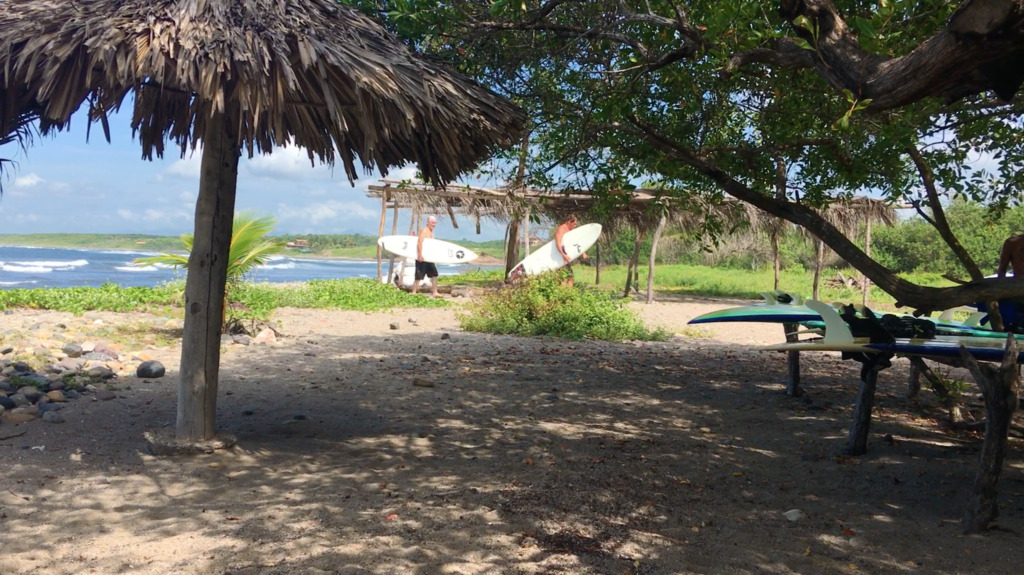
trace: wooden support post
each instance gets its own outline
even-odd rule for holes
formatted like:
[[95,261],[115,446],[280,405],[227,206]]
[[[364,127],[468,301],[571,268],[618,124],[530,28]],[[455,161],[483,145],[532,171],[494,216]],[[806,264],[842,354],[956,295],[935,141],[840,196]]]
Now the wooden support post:
[[[383,237],[384,227],[386,222],[387,204],[388,192],[386,189],[381,195],[381,212],[378,233],[378,240]],[[376,249],[377,270],[377,275],[378,281],[381,281],[382,275],[382,267],[383,249],[379,242]]]
[[891,365],[891,356],[876,354],[860,354],[857,360],[862,362],[861,383],[856,403],[847,446],[843,452],[849,455],[861,455],[867,452],[867,445],[874,399],[876,390],[878,373]]
[[908,388],[907,397],[912,398],[916,397],[919,395],[921,388],[921,378],[922,372],[921,367],[923,360],[920,358],[911,358],[911,365],[909,373]]
[[1020,376],[1017,367],[1018,346],[1014,335],[1008,334],[1003,362],[998,368],[980,364],[961,346],[961,356],[983,393],[986,410],[986,427],[979,467],[962,523],[964,534],[983,532],[998,516],[998,494],[997,487],[1005,455],[1011,419],[1018,406],[1017,390]]
[[196,204],[194,242],[189,258],[185,290],[185,312],[180,371],[175,439],[181,442],[198,442],[212,439],[216,432],[216,409],[222,324],[224,319],[225,295],[237,184],[237,170],[240,154],[237,126],[238,110],[233,107],[234,115],[217,114],[206,120],[200,171],[199,195]]
[[[787,354],[787,365],[788,369],[787,380],[787,395],[793,397],[799,397],[803,395],[803,391],[800,387],[800,355],[799,351],[789,351]],[[785,338],[787,342],[794,342],[798,340],[797,333],[800,324],[784,323],[783,326]]]
[[[398,200],[396,199],[392,201],[392,208],[393,212],[392,217],[392,226],[391,235],[397,235],[399,210]],[[388,272],[389,283],[394,281],[394,271],[396,256],[392,253],[389,259]]]

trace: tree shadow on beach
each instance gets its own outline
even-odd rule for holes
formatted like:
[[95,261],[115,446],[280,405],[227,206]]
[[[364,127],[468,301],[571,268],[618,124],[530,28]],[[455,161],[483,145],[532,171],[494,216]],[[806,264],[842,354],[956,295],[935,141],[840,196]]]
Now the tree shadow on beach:
[[[310,335],[276,348],[253,345],[224,355],[217,422],[240,439],[237,447],[205,456],[161,459],[146,453],[141,431],[173,425],[175,405],[174,373],[164,380],[131,382],[117,402],[91,405],[89,433],[63,438],[64,452],[32,450],[33,437],[9,448],[20,456],[3,483],[13,495],[3,499],[7,562],[45,550],[64,571],[183,573],[655,573],[846,572],[853,563],[866,573],[904,572],[907,565],[935,573],[970,570],[972,559],[952,547],[917,556],[937,538],[957,534],[956,522],[976,467],[977,437],[952,435],[930,421],[928,398],[906,399],[901,371],[882,373],[869,455],[858,458],[841,457],[857,388],[858,365],[808,353],[803,363],[804,398],[784,395],[785,358],[695,338],[653,343],[572,342],[550,338],[531,339],[456,332],[353,337]],[[117,553],[102,556],[73,541],[30,539],[40,521],[54,534],[92,532],[84,539],[117,536],[124,540]],[[71,472],[57,477],[46,468],[48,458],[77,460]],[[1019,458],[1014,453],[1004,478],[1013,489],[1020,488]],[[155,563],[145,549],[179,546],[183,551]],[[1019,529],[1024,512],[1014,507],[1003,513],[1008,526]],[[1003,533],[972,542],[976,547],[1005,545]],[[805,518],[790,522],[782,514],[798,508]]]

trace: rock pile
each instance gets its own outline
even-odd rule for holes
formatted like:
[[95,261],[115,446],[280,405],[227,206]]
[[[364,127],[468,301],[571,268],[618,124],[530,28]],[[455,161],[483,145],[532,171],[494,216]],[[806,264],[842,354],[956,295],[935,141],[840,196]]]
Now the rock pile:
[[[158,378],[164,375],[166,368],[149,353],[157,347],[149,344],[136,351],[126,351],[122,345],[109,341],[98,340],[95,336],[105,326],[102,321],[77,318],[61,323],[33,322],[29,316],[21,328],[0,331],[0,421],[7,423],[22,423],[39,418],[52,423],[65,421],[60,412],[71,401],[87,394],[98,401],[115,399],[114,382],[117,378],[133,375],[142,378]],[[144,335],[143,341],[156,341],[156,336]]]

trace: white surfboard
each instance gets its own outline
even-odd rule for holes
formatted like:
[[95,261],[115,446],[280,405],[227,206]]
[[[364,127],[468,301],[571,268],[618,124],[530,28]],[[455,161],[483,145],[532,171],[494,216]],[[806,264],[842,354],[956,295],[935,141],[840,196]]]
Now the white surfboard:
[[[509,273],[507,277],[516,278],[525,275],[534,275],[561,267],[566,264],[553,239],[519,262]],[[575,260],[594,244],[600,236],[602,228],[601,224],[591,223],[574,228],[563,236],[563,242],[570,258],[570,262]]]
[[[470,262],[478,257],[477,253],[453,243],[432,238],[424,239],[423,250],[424,261],[441,264],[456,264]],[[394,235],[381,237],[377,243],[389,252],[401,257],[416,259],[417,255],[417,243],[418,237],[413,235]]]

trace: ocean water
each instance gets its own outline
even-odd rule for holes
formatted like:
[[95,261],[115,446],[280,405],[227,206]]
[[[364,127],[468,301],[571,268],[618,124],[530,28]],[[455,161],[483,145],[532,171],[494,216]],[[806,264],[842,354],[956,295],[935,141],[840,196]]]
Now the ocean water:
[[[184,270],[167,267],[141,267],[132,264],[133,259],[156,254],[149,252],[113,251],[0,246],[0,289],[72,287],[97,287],[108,282],[126,287],[140,286],[151,287],[172,280],[185,278]],[[376,260],[329,260],[295,257],[289,253],[274,257],[266,265],[256,268],[249,277],[252,281],[275,283],[301,282],[317,279],[373,278],[376,276]],[[452,275],[481,268],[473,265],[438,265],[440,275]],[[382,272],[387,273],[388,263],[385,259]]]

